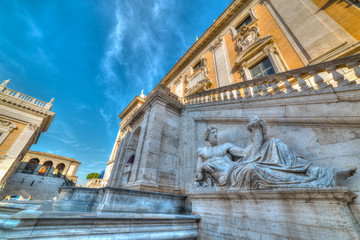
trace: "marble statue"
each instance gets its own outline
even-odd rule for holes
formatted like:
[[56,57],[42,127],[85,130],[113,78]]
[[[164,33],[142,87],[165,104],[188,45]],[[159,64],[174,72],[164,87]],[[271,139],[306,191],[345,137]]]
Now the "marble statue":
[[[195,177],[195,185],[199,187],[204,187],[211,186],[250,189],[255,189],[281,187],[334,187],[356,173],[356,167],[342,170],[337,168],[315,166],[310,162],[304,159],[299,156],[283,142],[276,138],[272,138],[268,139],[266,121],[257,117],[252,117],[246,127],[251,134],[251,144],[245,148],[238,147],[230,143],[226,143],[221,145],[217,145],[217,129],[211,126],[207,128],[205,135],[206,147],[199,148],[197,151],[198,157],[198,164],[197,173]],[[233,159],[238,158],[238,160]]]

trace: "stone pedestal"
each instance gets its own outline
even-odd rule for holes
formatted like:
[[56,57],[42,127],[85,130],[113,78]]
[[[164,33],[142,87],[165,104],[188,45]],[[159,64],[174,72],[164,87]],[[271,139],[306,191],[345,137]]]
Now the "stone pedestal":
[[53,205],[53,211],[80,212],[117,212],[152,213],[177,214],[184,214],[192,212],[186,206],[186,195],[180,195],[172,194],[135,190],[131,189],[115,188],[106,187],[104,188],[91,188],[69,187],[62,187],[57,201]]
[[201,217],[201,221],[199,227],[199,234],[201,238],[209,240],[214,239],[359,239],[360,235],[359,226],[348,206],[348,203],[357,196],[347,189],[339,187],[340,188],[316,189],[299,189],[293,188],[285,189],[234,191],[217,191],[209,189],[201,191],[194,192],[189,195],[192,202],[192,211]]
[[197,228],[197,224],[199,220],[198,216],[191,215],[169,214],[143,213],[118,213],[74,212],[44,212],[39,210],[39,206],[33,205],[18,204],[0,203],[0,212],[5,213],[0,215],[0,235],[1,239],[90,239],[127,239],[131,240],[138,239],[197,239],[198,235]]
[[169,194],[108,187],[95,189],[94,188],[62,187],[58,199],[53,205],[52,211],[46,211],[38,205],[25,204],[17,204],[6,202],[0,203],[0,239],[7,239],[128,239],[197,239],[199,217],[195,215],[190,215],[186,208],[186,195]]

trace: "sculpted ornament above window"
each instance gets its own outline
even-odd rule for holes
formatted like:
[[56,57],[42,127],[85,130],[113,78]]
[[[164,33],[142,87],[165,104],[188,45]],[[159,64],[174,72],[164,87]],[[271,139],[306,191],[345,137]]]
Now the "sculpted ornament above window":
[[[198,67],[196,71],[189,71],[193,74],[189,75],[191,76],[187,75],[185,77],[185,83],[186,85],[185,90],[185,94],[188,95],[196,93],[202,91],[210,89],[210,88],[212,84],[211,80],[209,78],[209,70],[207,66],[207,59],[203,57],[200,61],[200,67]],[[195,65],[198,66],[198,64]]]
[[10,121],[4,120],[0,120],[0,124],[2,128],[6,128],[7,130],[12,131],[15,127],[16,129],[16,125]]
[[[12,131],[18,127],[12,122],[4,119],[0,119],[0,145]],[[1,156],[1,151],[0,154]]]
[[237,40],[237,45],[240,51],[241,52],[245,51],[245,50],[256,42],[260,36],[259,29],[257,26],[253,26],[249,28],[248,26],[243,26],[240,30],[238,39]]
[[35,124],[31,124],[31,123],[27,125],[26,128],[27,129],[29,129],[31,131],[36,131],[41,127]]
[[222,41],[223,39],[220,35],[214,42],[210,48],[213,52],[214,51],[219,47],[222,45]]
[[237,24],[233,26],[235,27],[230,27],[230,31],[233,40],[238,39],[240,35],[242,32],[243,27],[247,27],[246,26],[249,28],[252,26],[256,25],[258,18],[256,15],[254,10],[252,9],[250,9],[248,15],[242,18],[242,20]]
[[179,76],[174,82],[174,84],[175,86],[179,84],[181,81],[181,76]]

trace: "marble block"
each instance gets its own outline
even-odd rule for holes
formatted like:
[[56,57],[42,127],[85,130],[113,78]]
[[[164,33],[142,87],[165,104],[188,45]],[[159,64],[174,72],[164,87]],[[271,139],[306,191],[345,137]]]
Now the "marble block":
[[206,189],[199,191],[194,191],[188,195],[192,201],[192,206],[193,214],[197,214],[201,217],[201,221],[199,225],[199,234],[202,239],[315,239],[360,239],[359,228],[353,215],[348,206],[348,203],[357,196],[346,188],[342,187],[334,188],[296,188],[261,190],[228,190],[226,191]]

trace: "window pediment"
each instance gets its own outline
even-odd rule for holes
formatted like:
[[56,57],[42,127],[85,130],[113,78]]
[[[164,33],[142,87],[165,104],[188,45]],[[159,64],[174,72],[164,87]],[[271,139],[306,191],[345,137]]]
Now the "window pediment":
[[188,95],[196,93],[202,91],[209,90],[210,86],[211,88],[212,83],[210,79],[202,79],[204,80],[197,81],[196,84],[191,87],[185,89],[186,94]]
[[197,71],[191,71],[191,74],[185,76],[185,83],[186,85],[185,90],[185,94],[187,95],[195,93],[204,90],[208,90],[212,84],[211,80],[209,78],[209,70],[207,66],[207,59],[203,57],[200,61],[201,67],[198,68]]
[[13,122],[6,120],[0,120],[0,129],[7,130],[5,131],[9,131],[11,132],[14,128],[15,130],[16,126]]
[[[260,37],[253,38],[251,37],[247,40],[241,44],[243,51],[240,52],[239,56],[235,62],[236,66],[240,66],[250,58],[254,56],[261,51],[262,51],[274,42],[273,38],[270,36],[260,38]],[[251,39],[251,43],[250,40],[248,40]]]
[[0,119],[0,143],[1,145],[6,138],[13,130],[14,129],[15,129],[18,127],[12,122],[4,119]]

